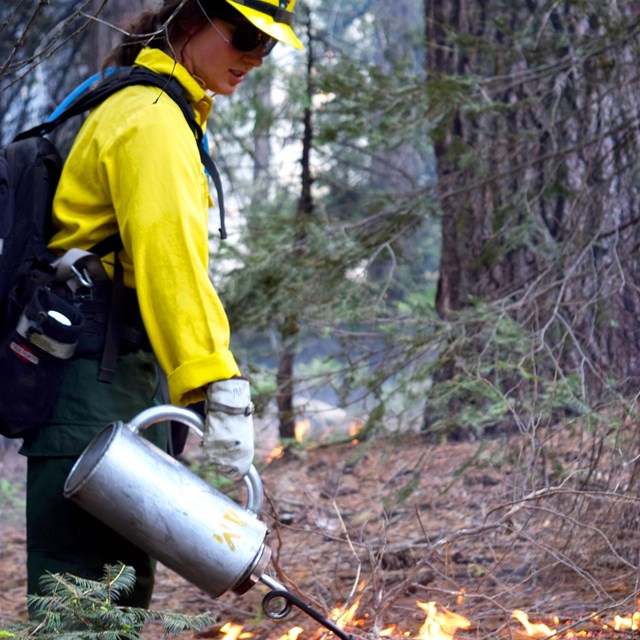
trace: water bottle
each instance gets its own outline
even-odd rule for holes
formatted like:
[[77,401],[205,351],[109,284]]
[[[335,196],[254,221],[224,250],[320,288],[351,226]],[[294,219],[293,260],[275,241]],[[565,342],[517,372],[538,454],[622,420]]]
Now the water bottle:
[[66,366],[74,354],[84,325],[84,319],[81,310],[45,287],[38,287],[20,317],[15,330],[4,339],[0,347],[0,433],[8,437],[21,437],[43,426],[48,419],[54,406]]

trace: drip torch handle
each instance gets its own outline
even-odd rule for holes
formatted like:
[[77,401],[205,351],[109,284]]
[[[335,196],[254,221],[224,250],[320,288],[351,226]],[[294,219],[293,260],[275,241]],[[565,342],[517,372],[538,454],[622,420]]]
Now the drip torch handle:
[[[151,425],[166,421],[173,421],[181,423],[187,426],[202,439],[204,432],[204,426],[202,418],[196,413],[188,409],[171,405],[159,405],[144,410],[130,420],[125,426],[138,435],[145,429]],[[261,478],[256,468],[252,464],[247,474],[243,478],[246,487],[247,495],[246,509],[257,516],[261,514],[263,498],[263,486]]]

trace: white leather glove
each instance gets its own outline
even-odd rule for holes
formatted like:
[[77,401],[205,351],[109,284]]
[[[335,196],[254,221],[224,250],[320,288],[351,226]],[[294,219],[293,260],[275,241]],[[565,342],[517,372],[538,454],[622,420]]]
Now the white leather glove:
[[208,461],[215,465],[222,474],[232,477],[242,477],[247,474],[253,461],[254,449],[253,404],[250,397],[249,381],[240,377],[210,383],[206,390],[204,434],[201,446]]

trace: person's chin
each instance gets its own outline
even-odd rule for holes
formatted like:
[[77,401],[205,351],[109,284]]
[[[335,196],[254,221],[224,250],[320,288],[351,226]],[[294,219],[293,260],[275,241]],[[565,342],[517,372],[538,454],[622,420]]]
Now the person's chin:
[[214,91],[215,94],[220,95],[227,95],[227,96],[231,95],[235,92],[238,87],[240,83],[229,82],[225,82],[218,85]]

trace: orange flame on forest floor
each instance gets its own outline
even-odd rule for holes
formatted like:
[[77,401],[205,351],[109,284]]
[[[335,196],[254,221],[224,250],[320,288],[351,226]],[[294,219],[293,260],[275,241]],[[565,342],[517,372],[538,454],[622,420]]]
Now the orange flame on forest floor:
[[471,625],[470,621],[464,617],[456,613],[450,611],[442,607],[439,612],[436,603],[432,601],[427,603],[417,602],[418,606],[427,613],[427,617],[420,629],[417,637],[421,640],[454,640],[456,632],[460,629],[468,629]]
[[[550,624],[530,621],[528,614],[521,610],[514,610],[512,616],[522,626],[504,634],[504,638],[533,638],[539,640],[576,640],[580,638],[602,638],[604,632],[630,632],[633,636],[640,628],[640,610],[628,616],[614,615],[609,622],[594,614],[579,623],[561,622],[557,616],[550,618]],[[392,624],[377,632],[376,637],[395,640],[462,640],[468,637],[464,632],[472,627],[470,620],[463,616],[447,609],[434,601],[426,602],[416,601],[416,605],[427,615],[419,630],[402,629],[399,624]],[[333,609],[329,617],[336,625],[347,633],[354,634],[354,639],[370,637],[371,631],[366,631],[368,614],[359,614],[359,605],[363,594],[361,592],[348,608],[337,607]],[[305,630],[303,621],[276,638],[278,640],[336,640],[332,634],[309,619],[309,624]],[[256,636],[252,633],[244,631],[242,626],[228,623],[219,628],[220,640],[245,640]],[[463,605],[464,595],[461,591],[456,604]]]
[[[427,613],[426,618],[416,635],[398,629],[397,625],[391,625],[378,633],[379,638],[412,638],[416,640],[456,640],[454,633],[459,629],[467,629],[472,625],[466,618],[442,607],[433,602],[424,603],[417,601],[417,605]],[[362,593],[348,608],[344,609],[337,607],[332,610],[330,618],[340,629],[350,632],[357,627],[363,628],[367,620],[356,618]],[[284,634],[279,636],[276,640],[298,640],[317,639],[324,635],[324,629],[317,630],[304,636],[305,630],[302,626],[294,626]],[[220,628],[221,640],[242,640],[255,636],[251,632],[243,632],[243,626],[227,623]],[[326,637],[333,638],[330,632]]]
[[[294,426],[294,436],[296,443],[300,445],[305,444],[315,443],[319,444],[325,442],[335,432],[329,431],[319,434],[316,439],[312,433],[313,427],[312,422],[307,419],[297,419]],[[268,464],[274,460],[282,458],[285,452],[284,446],[278,443],[274,445],[270,451],[264,453],[263,463]],[[357,444],[359,441],[357,437],[365,424],[356,420],[353,420],[346,429],[346,433],[351,439],[352,444]],[[343,430],[335,433],[344,434],[344,427]]]
[[363,423],[355,420],[350,424],[348,431],[349,435],[353,438],[352,443],[357,444],[359,441],[357,437],[359,433],[362,429],[364,425]]
[[294,626],[296,627],[291,628],[287,633],[279,637],[278,640],[298,640],[299,636],[304,632],[303,628],[299,626]]
[[613,628],[617,631],[628,630],[637,631],[640,627],[640,611],[635,611],[631,616],[623,617],[617,615],[614,617]]
[[541,622],[535,623],[530,622],[527,614],[519,610],[515,610],[512,615],[521,623],[524,629],[520,636],[542,639],[556,639],[573,640],[577,638],[595,638],[602,637],[602,632],[612,631],[621,632],[636,631],[640,629],[640,610],[628,616],[615,615],[611,621],[602,620],[600,616],[593,614],[579,624],[568,621],[562,624],[563,630],[558,631],[557,627],[561,624],[558,616],[553,616],[553,623],[555,628]]
[[296,442],[300,444],[304,439],[306,435],[310,432],[311,428],[311,424],[309,420],[305,419],[301,419],[296,421],[294,428],[294,433]]
[[273,460],[281,458],[284,454],[284,447],[281,445],[277,445],[274,449],[270,451],[264,459],[264,463],[267,464],[273,461]]
[[[295,421],[294,432],[295,439],[298,444],[302,444],[304,440],[309,440],[313,439],[312,430],[312,424],[310,420],[301,418]],[[363,427],[363,423],[353,419],[346,429],[347,434],[352,438],[355,444],[357,441],[357,436]],[[339,434],[343,433],[344,427],[334,432],[330,430],[318,435],[317,441],[320,442],[326,441],[332,434]]]
[[549,627],[543,623],[531,623],[526,613],[520,610],[514,610],[512,616],[522,624],[525,630],[527,636],[534,638],[541,638],[552,637],[556,635],[556,630]]
[[237,625],[227,622],[220,628],[220,632],[224,634],[223,636],[223,640],[242,640],[253,637],[255,634],[248,632],[243,632],[243,626]]

